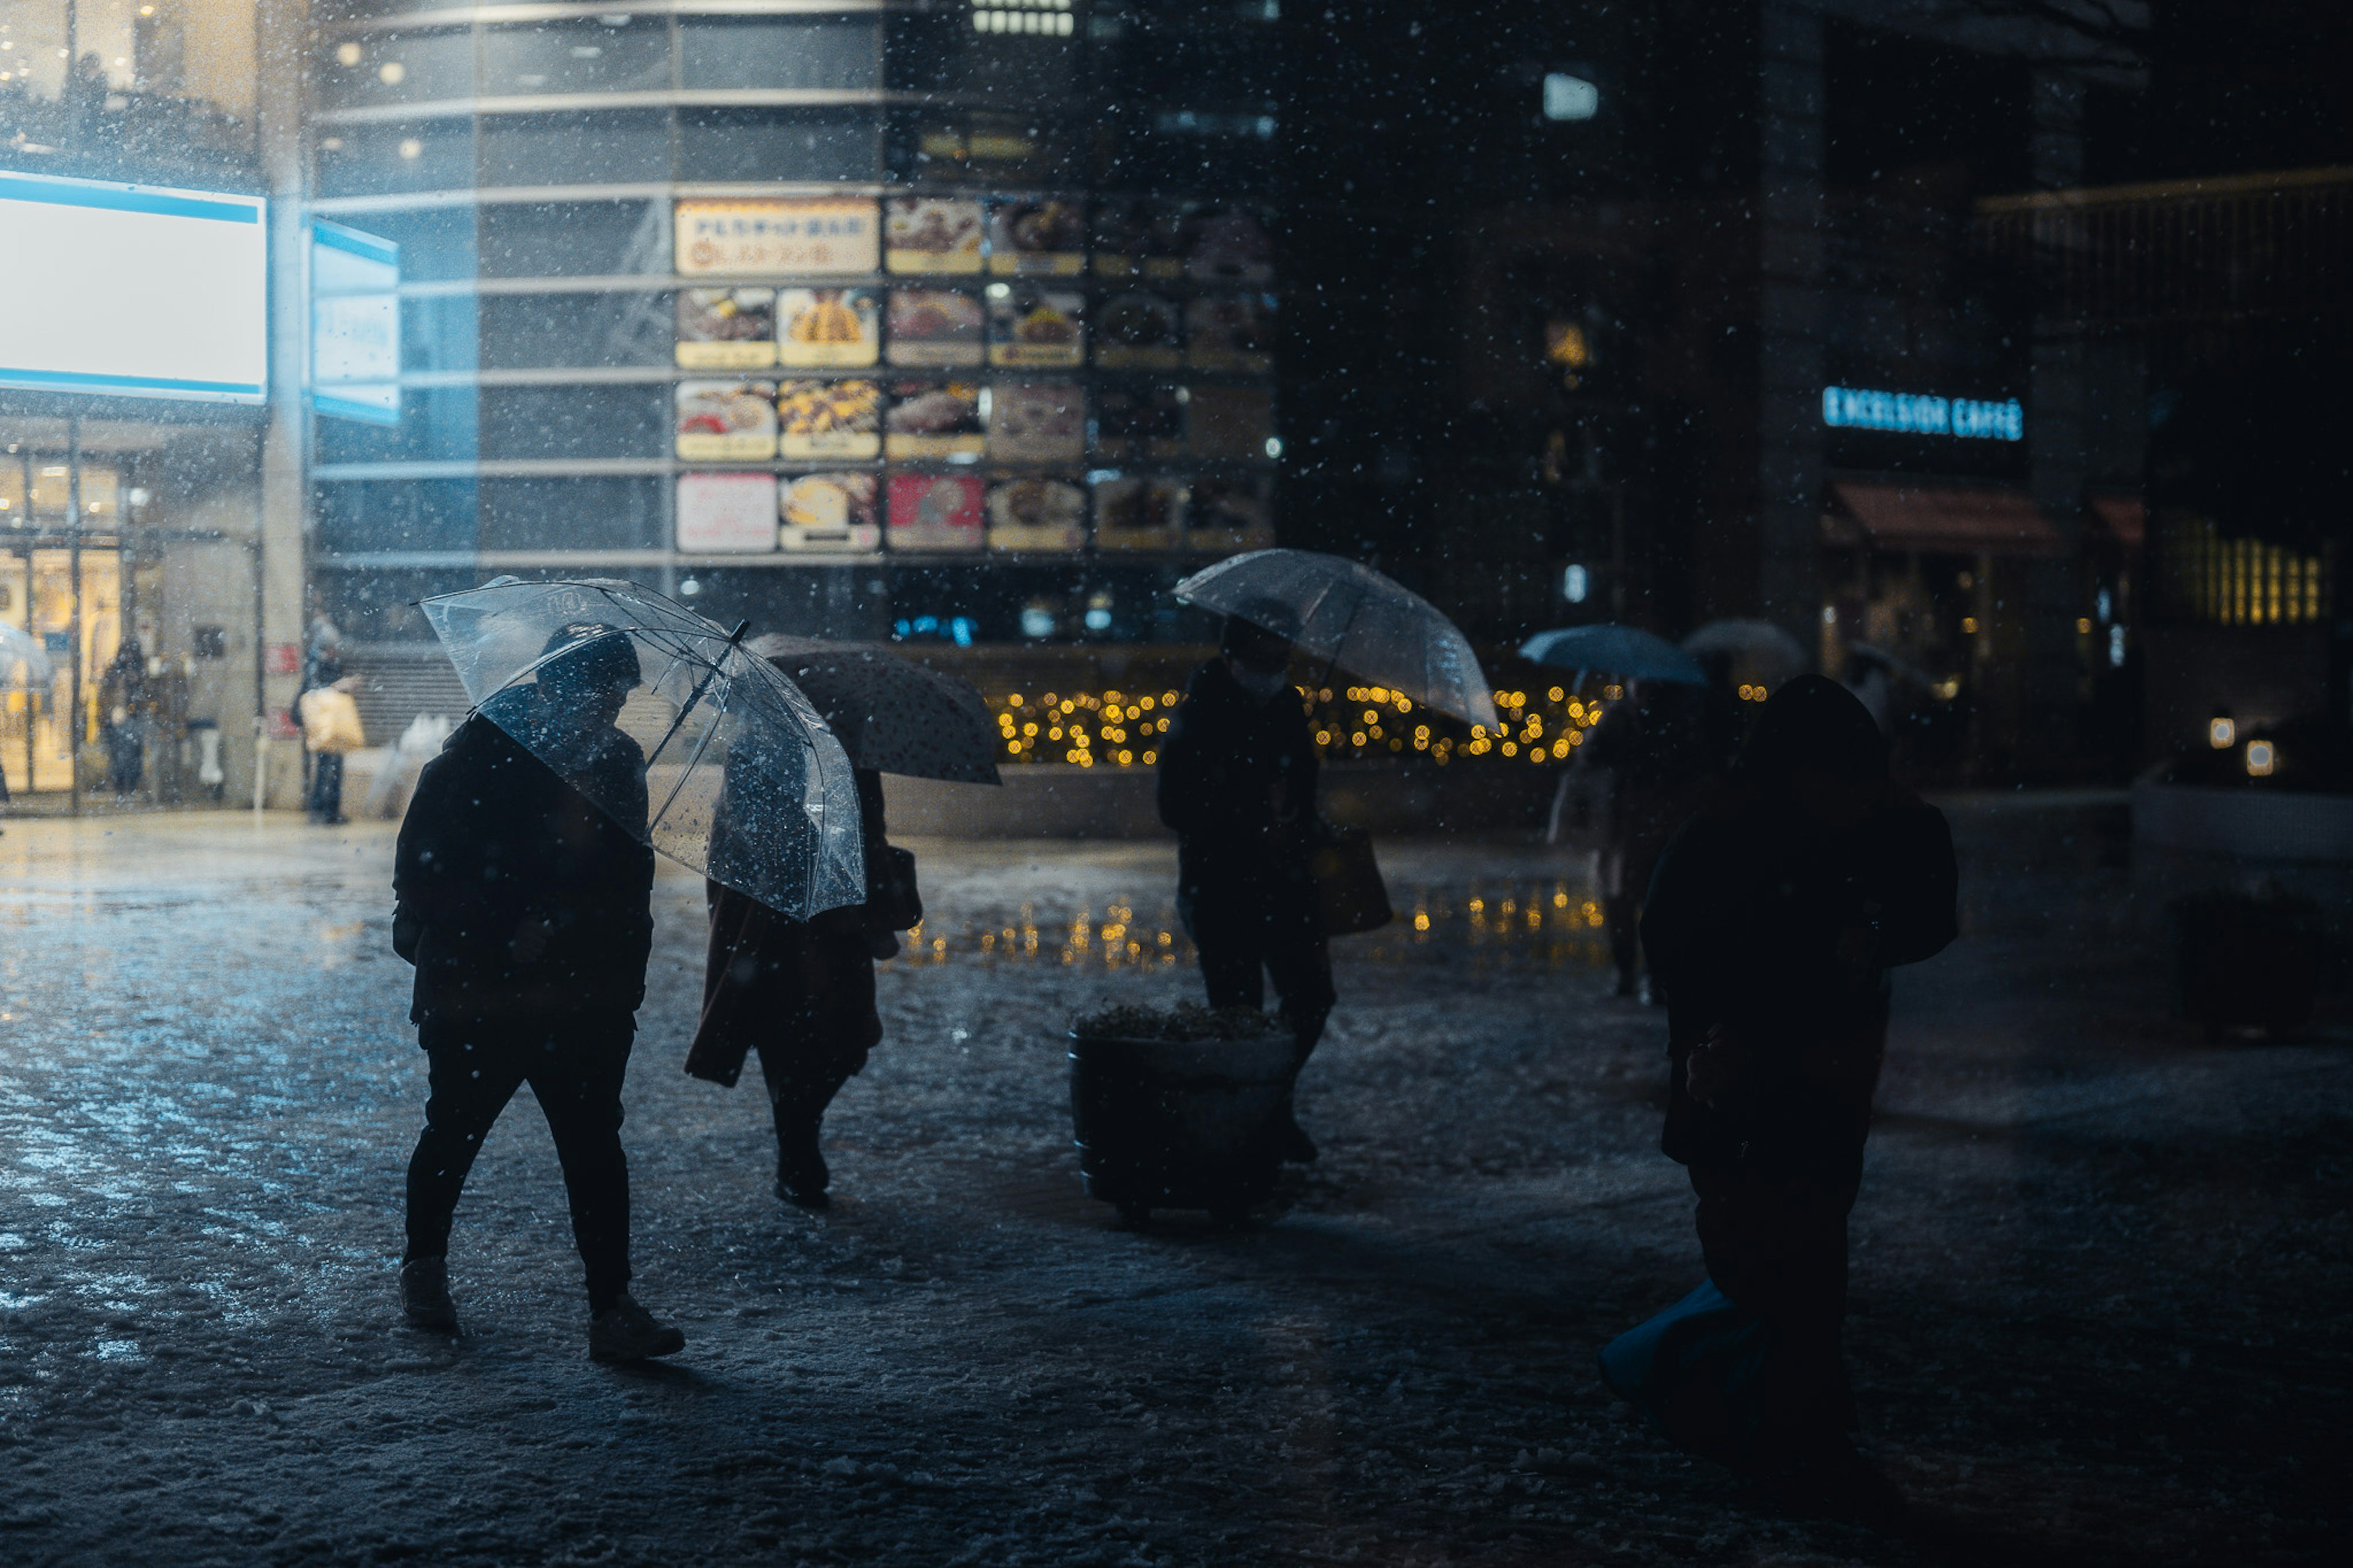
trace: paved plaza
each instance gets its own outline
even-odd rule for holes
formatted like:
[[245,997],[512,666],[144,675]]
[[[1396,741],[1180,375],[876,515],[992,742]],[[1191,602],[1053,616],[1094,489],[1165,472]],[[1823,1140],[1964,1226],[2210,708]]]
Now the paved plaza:
[[1337,944],[1340,1008],[1301,1089],[1301,1116],[1325,1150],[1265,1225],[1230,1234],[1183,1215],[1136,1232],[1081,1194],[1069,1134],[1062,1034],[1074,1011],[1196,994],[1163,844],[915,844],[933,919],[880,981],[886,1039],[828,1121],[838,1206],[819,1216],[779,1205],[758,1079],[727,1091],[680,1073],[701,984],[701,884],[670,868],[658,885],[656,961],[628,1089],[639,1296],[691,1336],[675,1363],[618,1371],[592,1364],[553,1149],[526,1095],[498,1127],[461,1207],[451,1268],[466,1332],[454,1342],[405,1330],[394,1307],[401,1173],[423,1102],[424,1064],[405,1018],[409,972],[389,951],[391,826],[322,830],[237,814],[9,822],[0,843],[0,1563],[25,1564],[332,1563],[1433,1564],[2316,1562],[2353,1517],[2343,1466],[2353,1273],[2353,1036],[2213,1045],[2177,1020],[2110,804],[2012,797],[1953,803],[1964,866],[1964,939],[1900,977],[1887,1077],[1858,1215],[1850,1355],[1875,1455],[1917,1506],[1905,1534],[1771,1518],[1626,1416],[1594,1375],[1599,1346],[1699,1280],[1687,1185],[1658,1151],[1662,1016],[1610,996],[1579,867],[1525,842],[1384,844],[1399,923]]

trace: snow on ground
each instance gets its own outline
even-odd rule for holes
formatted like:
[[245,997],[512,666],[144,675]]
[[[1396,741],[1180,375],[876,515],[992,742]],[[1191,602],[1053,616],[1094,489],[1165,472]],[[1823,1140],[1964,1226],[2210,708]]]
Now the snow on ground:
[[1857,1238],[1851,1356],[1878,1455],[1919,1507],[1898,1537],[1749,1512],[1721,1474],[1682,1458],[1615,1407],[1591,1370],[1599,1344],[1697,1281],[1687,1188],[1657,1152],[1660,1016],[1608,996],[1576,867],[1525,844],[1385,846],[1400,926],[1339,943],[1341,1007],[1301,1093],[1324,1161],[1286,1185],[1279,1219],[1236,1235],[1180,1216],[1140,1234],[1080,1194],[1070,1145],[1060,1031],[1092,1002],[1193,994],[1162,845],[918,845],[933,922],[881,982],[888,1037],[828,1119],[839,1206],[812,1217],[777,1205],[757,1079],[730,1092],[680,1075],[700,965],[699,885],[664,876],[655,970],[628,1092],[640,1296],[690,1333],[674,1363],[618,1371],[591,1365],[554,1153],[527,1096],[501,1122],[461,1208],[452,1269],[467,1333],[454,1342],[406,1331],[394,1310],[400,1175],[424,1090],[401,963],[388,952],[388,827],[320,831],[235,815],[11,823],[0,843],[0,1563],[77,1564],[871,1563],[894,1564],[2313,1562],[2347,1522],[2338,1398],[2348,1378],[2348,1071],[2344,1042],[2211,1047],[2168,1018],[2162,978],[2128,931],[2125,874],[2090,817],[1973,806],[1957,815],[1968,860],[1969,937],[1905,977]]

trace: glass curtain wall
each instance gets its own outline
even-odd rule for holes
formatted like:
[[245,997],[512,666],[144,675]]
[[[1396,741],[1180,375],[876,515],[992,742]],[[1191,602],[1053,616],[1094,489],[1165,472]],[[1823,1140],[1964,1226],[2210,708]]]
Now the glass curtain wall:
[[400,246],[400,399],[394,423],[317,417],[311,446],[314,587],[325,610],[362,646],[422,638],[415,599],[500,571],[633,575],[763,627],[980,644],[1165,640],[1185,630],[1160,590],[1206,556],[1271,541],[1281,441],[1271,389],[1277,294],[1268,192],[1273,6],[988,0],[961,5],[682,0],[653,11],[547,6],[418,10],[370,4],[317,12],[312,65],[311,212]]

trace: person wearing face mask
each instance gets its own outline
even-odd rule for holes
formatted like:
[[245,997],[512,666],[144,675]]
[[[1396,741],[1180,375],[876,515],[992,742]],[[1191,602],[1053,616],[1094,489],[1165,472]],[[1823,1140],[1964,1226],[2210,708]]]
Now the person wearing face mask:
[[1689,1169],[1707,1282],[1683,1301],[1611,1343],[1601,1356],[1605,1379],[1688,1448],[1732,1466],[1801,1510],[1883,1518],[1901,1500],[1853,1447],[1856,1416],[1840,1352],[1848,1274],[1847,1218],[1856,1200],[1888,1020],[1890,968],[1932,957],[1956,936],[1957,871],[1945,818],[1889,778],[1886,743],[1867,709],[1841,686],[1807,675],[1775,692],[1736,763],[1730,794],[1687,823],[1666,848],[1650,889],[1641,930],[1649,963],[1668,997],[1671,1079],[1663,1151]]
[[[1269,977],[1296,1040],[1293,1078],[1314,1050],[1335,1001],[1326,934],[1309,862],[1315,816],[1316,757],[1303,705],[1287,673],[1296,618],[1287,607],[1269,601],[1225,621],[1219,655],[1197,670],[1172,721],[1159,761],[1158,804],[1162,821],[1178,835],[1179,916],[1196,945],[1210,1006],[1261,1007]],[[1316,1146],[1297,1122],[1287,1094],[1275,1127],[1283,1159],[1303,1163],[1316,1158]]]
[[500,690],[461,725],[421,774],[396,848],[394,949],[416,967],[411,1018],[428,1062],[429,1100],[406,1178],[406,1245],[400,1278],[404,1311],[412,1327],[457,1332],[446,1264],[454,1211],[481,1143],[516,1090],[530,1084],[555,1142],[586,1279],[591,1358],[617,1363],[675,1352],[685,1343],[680,1330],[659,1322],[628,1294],[629,1186],[621,1142],[622,1089],[649,956],[654,855],[644,840],[649,805],[644,752],[616,722],[642,670],[629,638],[602,624],[574,624],[550,638],[533,680]]

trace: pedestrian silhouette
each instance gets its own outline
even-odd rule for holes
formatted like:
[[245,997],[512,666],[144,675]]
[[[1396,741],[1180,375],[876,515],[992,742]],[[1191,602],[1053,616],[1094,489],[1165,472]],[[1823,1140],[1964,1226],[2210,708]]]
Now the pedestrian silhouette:
[[[622,1088],[650,950],[653,853],[646,845],[645,753],[615,722],[642,673],[630,640],[606,626],[564,626],[548,642],[534,682],[502,689],[463,723],[422,773],[397,844],[395,949],[416,966],[412,1016],[428,1060],[430,1099],[407,1178],[407,1244],[401,1276],[405,1310],[415,1326],[455,1331],[446,1262],[453,1214],[481,1142],[518,1088],[529,1082],[550,1127],[563,1169],[589,1299],[591,1356],[622,1362],[680,1350],[684,1336],[656,1321],[628,1295],[628,1173],[619,1137]],[[561,759],[571,774],[594,783],[602,808],[541,759]]]
[[1846,1221],[1856,1197],[1888,1017],[1888,968],[1929,958],[1955,936],[1956,870],[1945,819],[1888,778],[1885,742],[1863,705],[1832,680],[1807,675],[1787,684],[1769,700],[1736,763],[1732,793],[1692,819],[1667,847],[1651,885],[1641,931],[1651,966],[1667,987],[1672,1078],[1663,1150],[1690,1171],[1708,1281],[1683,1301],[1613,1342],[1602,1355],[1604,1377],[1687,1447],[1762,1478],[1801,1504],[1868,1514],[1896,1506],[1892,1489],[1853,1448],[1856,1415],[1840,1356],[1848,1268]]
[[[1326,933],[1309,858],[1314,845],[1317,762],[1303,706],[1286,672],[1297,618],[1285,605],[1269,600],[1226,619],[1219,655],[1197,670],[1172,721],[1159,762],[1158,804],[1161,819],[1179,836],[1179,917],[1196,945],[1210,1006],[1261,1008],[1270,975],[1296,1043],[1293,1079],[1314,1049],[1335,1001]],[[1283,1158],[1304,1163],[1316,1158],[1316,1146],[1298,1124],[1287,1092],[1274,1126]]]

